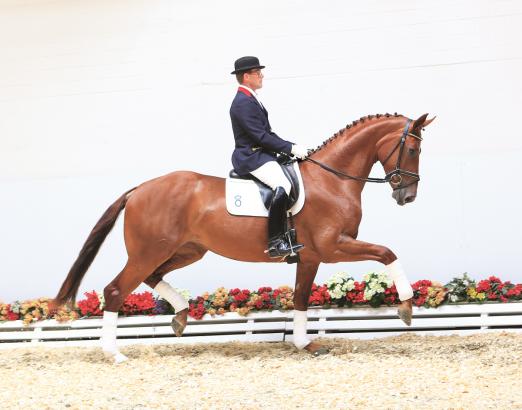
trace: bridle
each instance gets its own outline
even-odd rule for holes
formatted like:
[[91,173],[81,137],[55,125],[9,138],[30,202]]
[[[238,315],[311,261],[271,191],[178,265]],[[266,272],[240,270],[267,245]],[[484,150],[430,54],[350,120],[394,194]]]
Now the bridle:
[[[386,174],[384,178],[366,177],[368,178],[353,176],[332,168],[325,164],[308,157],[304,160],[311,162],[332,173],[340,177],[355,180],[362,182],[385,183],[391,182],[394,190],[402,189],[420,181],[420,175],[416,173],[406,170],[400,168],[400,166],[404,149],[406,138],[410,136],[422,142],[422,137],[409,132],[409,128],[412,120],[408,119],[406,123],[400,139],[382,163],[383,167],[397,149],[399,149],[399,153],[395,167],[393,170]],[[403,179],[403,175],[413,178],[413,181],[406,185],[402,185]]]

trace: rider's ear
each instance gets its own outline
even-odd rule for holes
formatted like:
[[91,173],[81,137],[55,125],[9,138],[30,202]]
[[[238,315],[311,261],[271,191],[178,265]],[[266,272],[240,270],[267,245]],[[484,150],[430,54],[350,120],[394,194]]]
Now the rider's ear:
[[416,120],[415,121],[412,128],[412,131],[418,130],[425,126],[425,122],[428,116],[428,113],[422,115]]

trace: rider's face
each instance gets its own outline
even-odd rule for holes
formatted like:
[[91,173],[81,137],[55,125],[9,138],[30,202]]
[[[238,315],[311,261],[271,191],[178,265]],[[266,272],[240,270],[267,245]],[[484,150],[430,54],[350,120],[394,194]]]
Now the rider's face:
[[255,91],[256,90],[262,88],[262,84],[264,76],[261,70],[262,69],[256,69],[248,71],[244,75],[244,84],[248,86],[250,88]]

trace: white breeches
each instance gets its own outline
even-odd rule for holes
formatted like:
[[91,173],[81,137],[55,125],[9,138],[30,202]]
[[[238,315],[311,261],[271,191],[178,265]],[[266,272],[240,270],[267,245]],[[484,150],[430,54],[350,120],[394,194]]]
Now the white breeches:
[[280,165],[275,161],[269,161],[250,173],[255,177],[262,182],[270,187],[274,190],[281,185],[284,189],[288,196],[290,193],[291,186],[290,182],[287,178],[282,170]]

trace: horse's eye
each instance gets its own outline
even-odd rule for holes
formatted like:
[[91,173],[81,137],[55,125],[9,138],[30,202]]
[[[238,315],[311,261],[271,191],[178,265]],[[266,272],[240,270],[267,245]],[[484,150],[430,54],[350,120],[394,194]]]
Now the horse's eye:
[[413,157],[413,155],[414,157],[416,153],[416,149],[412,148],[409,148],[408,150],[408,154]]

